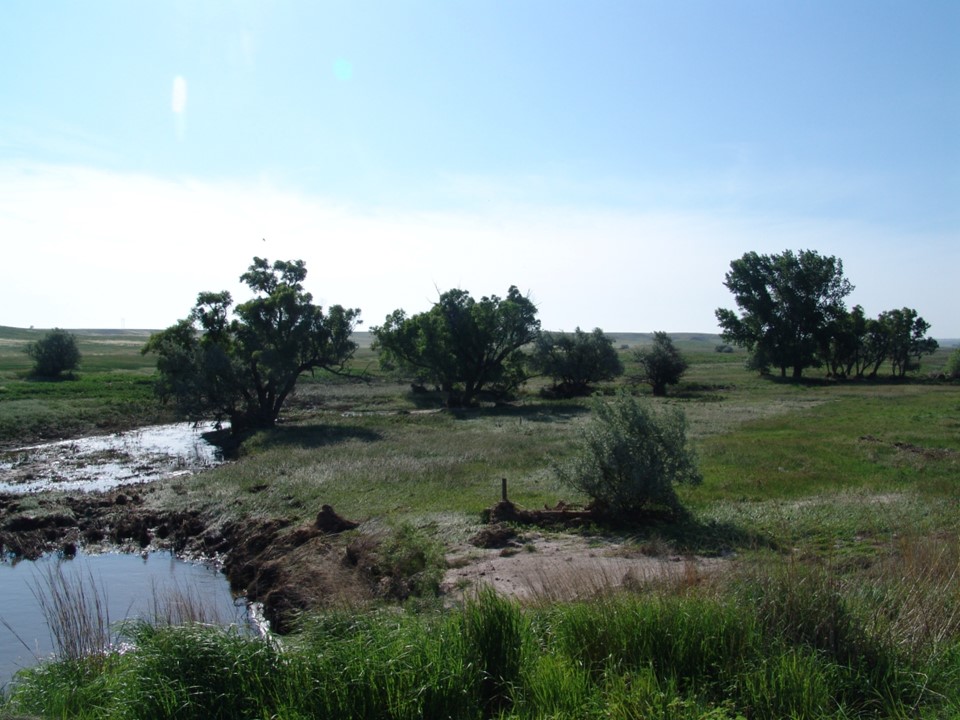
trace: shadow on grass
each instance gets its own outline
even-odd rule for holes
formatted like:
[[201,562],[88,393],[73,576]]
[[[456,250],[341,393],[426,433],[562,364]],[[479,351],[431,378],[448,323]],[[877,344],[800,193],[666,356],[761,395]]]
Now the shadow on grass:
[[261,431],[257,435],[257,444],[265,448],[290,447],[305,449],[311,449],[329,446],[352,440],[358,440],[364,442],[373,442],[383,439],[382,433],[367,428],[318,424],[314,425],[283,426]]
[[498,418],[506,420],[511,419],[542,423],[565,422],[582,415],[589,414],[589,408],[575,402],[551,402],[542,404],[524,405],[499,405],[492,407],[466,408],[457,408],[450,411],[453,417],[459,420],[466,420],[480,418]]
[[734,388],[730,385],[702,383],[683,383],[668,393],[668,397],[685,400],[696,400],[704,402],[720,402],[726,399],[721,393],[730,391]]
[[779,551],[784,549],[775,538],[761,532],[725,522],[710,521],[702,522],[689,513],[678,517],[663,513],[651,512],[629,524],[593,524],[582,529],[585,534],[617,534],[638,545],[666,542],[678,553],[712,557],[722,557],[741,551],[763,549]]
[[781,546],[773,537],[752,529],[741,527],[731,523],[712,521],[702,522],[691,515],[672,522],[654,521],[642,527],[633,528],[633,537],[640,542],[657,539],[668,540],[678,552],[709,556],[723,556],[738,551],[758,549],[782,550]]

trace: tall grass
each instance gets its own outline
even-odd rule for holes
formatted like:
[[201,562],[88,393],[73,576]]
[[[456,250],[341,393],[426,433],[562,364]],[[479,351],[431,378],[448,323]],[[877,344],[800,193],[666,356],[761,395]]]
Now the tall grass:
[[111,646],[112,638],[106,591],[102,583],[98,583],[90,571],[85,575],[65,573],[61,563],[46,566],[43,577],[35,585],[32,591],[49,629],[57,657],[67,661],[75,661],[87,658],[102,658]]
[[108,657],[97,673],[65,672],[62,662],[23,673],[1,711],[46,714],[70,704],[65,698],[96,696],[97,701],[74,716],[93,718],[220,718],[253,717],[320,718],[684,718],[789,718],[951,717],[960,689],[960,638],[953,628],[924,640],[923,662],[904,653],[858,603],[864,600],[817,569],[787,568],[773,579],[750,575],[735,580],[731,591],[713,594],[608,595],[595,601],[525,607],[485,590],[451,611],[419,613],[385,609],[362,612],[334,612],[304,618],[298,632],[280,644],[268,638],[253,638],[209,626],[155,627],[141,623],[130,631],[131,649]]

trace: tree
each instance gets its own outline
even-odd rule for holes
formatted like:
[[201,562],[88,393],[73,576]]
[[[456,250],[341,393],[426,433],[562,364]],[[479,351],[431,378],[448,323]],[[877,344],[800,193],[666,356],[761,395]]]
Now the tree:
[[654,333],[653,345],[649,348],[642,348],[634,352],[634,357],[640,368],[638,379],[650,385],[655,396],[666,396],[667,385],[673,385],[677,383],[688,368],[688,364],[686,360],[673,344],[672,339],[664,332],[658,331]]
[[818,366],[820,359],[818,353],[830,323],[845,311],[843,300],[854,288],[843,276],[842,261],[807,250],[795,254],[788,250],[778,255],[759,255],[753,251],[732,262],[724,284],[733,293],[740,312],[739,316],[731,310],[720,308],[715,311],[725,341],[744,347],[752,354],[757,353],[770,365],[780,368],[782,377],[792,367],[792,377],[800,378],[805,368]]
[[312,302],[312,295],[302,288],[307,272],[303,260],[270,262],[255,256],[251,265],[240,278],[255,294],[252,299],[235,307],[231,318],[232,299],[229,292],[202,292],[188,317],[152,336],[142,351],[158,354],[158,394],[164,400],[172,398],[190,417],[228,417],[235,432],[248,427],[272,427],[301,374],[318,368],[340,373],[358,346],[349,339],[361,311],[332,305],[326,313]]
[[471,405],[483,389],[505,392],[516,387],[526,378],[524,366],[526,357],[521,348],[535,340],[540,328],[536,305],[512,285],[504,299],[494,295],[476,300],[465,290],[455,289],[442,293],[430,310],[408,317],[401,308],[387,316],[383,325],[371,329],[383,368],[409,373],[420,381],[436,385],[445,395],[447,406]]
[[893,374],[898,377],[903,377],[908,370],[919,369],[920,358],[925,354],[931,354],[936,351],[938,344],[936,340],[925,336],[930,326],[913,308],[905,308],[882,312],[878,319],[879,324],[883,327],[888,339],[888,354],[892,367]]
[[586,394],[591,383],[612,379],[622,374],[625,369],[611,338],[607,337],[599,327],[586,334],[578,327],[573,334],[548,332],[541,333],[537,339],[530,360],[531,367],[534,371],[552,378],[555,392],[566,397]]
[[49,378],[58,378],[62,373],[73,371],[78,367],[81,357],[74,334],[55,327],[41,339],[26,346],[25,352],[34,362],[33,374],[40,377]]
[[591,420],[583,431],[577,453],[568,464],[555,466],[554,470],[560,481],[589,496],[598,511],[623,519],[628,519],[653,506],[662,506],[676,512],[681,509],[674,487],[678,483],[699,484],[702,480],[695,455],[687,443],[685,418],[681,410],[663,407],[656,412],[647,405],[621,391],[611,404],[598,397],[593,400]]

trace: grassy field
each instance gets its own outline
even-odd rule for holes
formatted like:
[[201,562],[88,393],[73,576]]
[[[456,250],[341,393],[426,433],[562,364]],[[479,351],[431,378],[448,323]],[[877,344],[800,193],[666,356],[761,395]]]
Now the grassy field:
[[[5,704],[8,712],[67,717],[412,717],[606,718],[959,717],[960,685],[960,385],[929,379],[950,353],[945,348],[924,361],[923,373],[906,381],[833,382],[814,371],[801,383],[762,378],[743,369],[743,353],[716,353],[716,336],[674,335],[692,365],[683,382],[661,401],[684,410],[705,483],[679,490],[690,517],[676,524],[652,522],[622,533],[639,550],[726,557],[728,570],[708,579],[580,604],[543,602],[527,606],[483,595],[466,606],[444,611],[362,608],[308,618],[302,631],[279,644],[199,628],[136,628],[137,650],[101,659],[56,665],[29,674]],[[276,517],[307,523],[325,503],[369,531],[409,524],[448,547],[462,542],[480,527],[480,512],[499,498],[500,478],[508,478],[511,500],[526,507],[584,500],[558,484],[550,467],[572,453],[580,426],[590,418],[584,402],[542,400],[536,380],[513,405],[440,412],[435,398],[411,394],[407,385],[379,375],[366,335],[353,366],[368,377],[355,383],[321,375],[303,380],[278,427],[249,438],[237,462],[156,488],[149,500],[162,510],[197,509],[226,521]],[[164,416],[149,400],[151,362],[137,353],[146,336],[130,332],[81,335],[82,364],[76,380],[44,384],[27,379],[26,330],[0,332],[0,442],[92,428]],[[650,336],[618,334],[617,346],[636,347]]]
[[42,338],[47,331],[0,327],[0,447],[30,442],[119,429],[169,420],[169,413],[158,407],[153,398],[154,360],[139,353],[150,334],[148,330],[74,330],[81,356],[80,368],[75,377],[56,381],[35,380],[28,377],[33,363],[23,350],[27,344]]

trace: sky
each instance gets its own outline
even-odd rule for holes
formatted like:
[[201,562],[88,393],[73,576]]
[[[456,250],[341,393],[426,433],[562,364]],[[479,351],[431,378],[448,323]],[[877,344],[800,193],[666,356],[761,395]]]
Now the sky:
[[0,326],[163,329],[187,315],[199,292],[229,290],[238,303],[250,296],[238,280],[255,256],[307,262],[306,288],[318,304],[361,308],[365,330],[397,308],[420,313],[451,287],[502,298],[513,284],[536,302],[544,329],[602,328],[609,332],[717,332],[715,309],[736,306],[723,281],[732,261],[747,253],[810,249],[839,258],[855,290],[846,300],[870,314],[912,306],[930,323],[933,337],[960,338],[956,280],[960,266],[960,3],[953,0],[590,0],[259,0],[96,0],[2,0],[0,9]]

